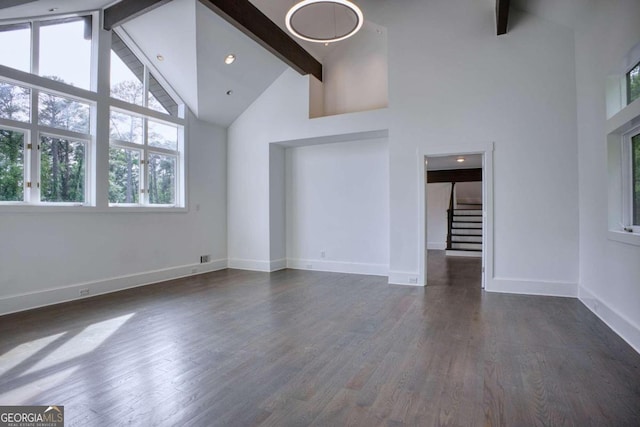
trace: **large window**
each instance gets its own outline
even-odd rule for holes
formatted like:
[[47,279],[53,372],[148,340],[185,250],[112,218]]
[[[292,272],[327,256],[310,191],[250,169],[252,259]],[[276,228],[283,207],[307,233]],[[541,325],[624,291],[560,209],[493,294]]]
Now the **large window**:
[[184,186],[182,176],[183,154],[184,150],[183,137],[184,131],[180,120],[178,104],[163,87],[159,81],[117,34],[113,32],[112,39],[111,66],[111,97],[121,102],[112,102],[110,113],[109,197],[109,205],[114,206],[140,205],[145,206],[183,206]]
[[[100,44],[94,36],[93,22],[99,17],[96,13],[83,16],[52,17],[46,20],[33,19],[26,22],[0,23],[0,147],[0,205],[74,206],[126,206],[138,208],[161,207],[183,207],[185,202],[184,127],[184,110],[181,102],[143,55],[125,34],[105,33],[111,38],[110,67],[94,71],[98,60],[93,56]],[[98,93],[96,83],[109,75],[110,84],[103,93]],[[110,141],[97,141],[97,135],[106,135],[107,127]],[[96,150],[97,146],[109,143],[109,150]],[[24,73],[8,72],[4,67],[12,68]],[[110,120],[99,120],[107,113]],[[108,163],[108,171],[99,168]],[[97,185],[105,181],[109,186]],[[108,159],[97,158],[104,154]]]
[[160,205],[171,206],[179,205],[178,190],[177,186],[180,182],[179,175],[179,166],[182,149],[182,128],[176,124],[158,121],[147,117],[111,108],[111,129],[109,191],[109,203],[113,205],[122,204]]
[[[86,169],[92,138],[90,131],[90,111],[93,106],[90,102],[56,94],[36,88],[0,80],[0,202],[27,203],[37,204],[42,203],[86,204],[88,200],[88,177]],[[30,154],[35,151],[36,157]]]

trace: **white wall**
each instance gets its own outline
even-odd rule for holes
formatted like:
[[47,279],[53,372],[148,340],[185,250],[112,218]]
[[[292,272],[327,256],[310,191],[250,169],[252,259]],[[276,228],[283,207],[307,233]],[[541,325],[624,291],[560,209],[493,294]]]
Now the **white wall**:
[[482,182],[463,182],[457,183],[455,187],[456,199],[456,203],[469,203],[473,204],[482,203]]
[[[201,272],[226,266],[226,151],[225,130],[190,118],[188,132],[188,212],[166,213],[84,212],[9,213],[6,209],[1,213],[0,234],[0,314],[77,298],[80,288],[90,288],[91,295],[179,276],[192,274],[194,268]],[[202,254],[210,254],[213,262],[207,265],[198,265]]]
[[346,43],[338,43],[323,60],[324,71],[323,75],[324,89],[323,93],[324,115],[330,115],[384,108],[388,106],[388,86],[387,33],[385,28],[370,22],[365,22],[362,29]]
[[386,139],[307,146],[286,149],[286,188],[287,262],[290,267],[307,269],[310,264],[312,269],[370,274],[388,275],[389,226],[388,161],[388,144]]
[[576,295],[578,276],[578,201],[575,70],[573,31],[531,16],[513,14],[518,25],[505,36],[495,37],[494,3],[463,0],[404,1],[402,7],[392,7],[387,1],[373,1],[361,4],[368,19],[388,29],[389,81],[389,109],[308,119],[308,79],[287,70],[229,129],[229,252],[232,265],[269,269],[269,143],[377,129],[389,129],[390,282],[410,283],[410,277],[421,276],[419,252],[425,241],[419,230],[420,202],[419,187],[423,174],[424,161],[418,159],[431,150],[466,151],[467,141],[494,142],[495,247],[494,258],[496,277],[488,281],[487,288],[513,292]]
[[624,57],[640,40],[640,2],[632,0],[613,0],[605,2],[595,2],[589,14],[576,30],[575,38],[576,48],[577,114],[578,119],[580,206],[579,228],[580,234],[580,299],[640,352],[640,247],[609,240],[607,236],[608,177],[607,173],[605,84],[608,75],[616,70]]
[[446,249],[447,233],[448,222],[447,213],[451,191],[451,183],[428,183],[427,188],[426,202],[427,208],[427,249],[433,249],[442,250]]

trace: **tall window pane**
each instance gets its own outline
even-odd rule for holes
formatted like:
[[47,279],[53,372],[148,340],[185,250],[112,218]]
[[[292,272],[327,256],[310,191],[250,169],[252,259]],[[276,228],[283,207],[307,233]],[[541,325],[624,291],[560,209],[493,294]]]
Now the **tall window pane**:
[[176,163],[176,157],[154,153],[150,153],[148,161],[148,182],[149,204],[175,204],[175,185]]
[[81,141],[74,141],[57,137],[41,136],[41,168],[40,172],[41,186],[41,202],[66,202],[85,203],[85,181],[86,143]]
[[28,23],[26,24],[20,24],[0,26],[0,64],[9,67],[30,73],[31,69],[30,51],[31,27]]
[[70,20],[42,21],[40,31],[40,47],[39,52],[40,75],[49,78],[67,83],[85,89],[90,89],[91,51],[91,17],[84,18],[74,18]]
[[124,43],[114,31],[112,37],[111,66],[110,80],[111,88],[111,97],[119,99],[137,105],[144,105],[144,66]]
[[629,104],[640,97],[640,62],[627,74],[627,103]]
[[111,110],[110,117],[110,138],[116,140],[129,142],[139,144],[143,144],[143,118],[113,110]]
[[178,134],[178,126],[155,122],[149,119],[148,124],[148,142],[150,146],[164,148],[172,150],[177,150]]
[[24,133],[13,131],[5,129],[0,129],[0,201],[24,201]]
[[39,124],[56,128],[69,130],[75,132],[88,134],[90,127],[89,118],[90,108],[88,104],[83,103],[63,97],[41,92],[39,95],[39,107],[38,118]]
[[0,117],[2,118],[26,122],[30,122],[30,90],[23,87],[0,81]]
[[139,203],[140,176],[140,151],[127,149],[118,147],[110,147],[109,174],[109,203]]
[[632,138],[632,170],[633,212],[633,217],[632,219],[633,225],[640,226],[640,133]]

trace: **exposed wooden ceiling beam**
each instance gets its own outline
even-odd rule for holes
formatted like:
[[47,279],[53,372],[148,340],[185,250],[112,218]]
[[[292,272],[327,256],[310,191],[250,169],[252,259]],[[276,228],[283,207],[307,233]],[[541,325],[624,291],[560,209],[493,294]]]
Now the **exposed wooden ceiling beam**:
[[476,168],[472,169],[461,169],[445,170],[427,171],[427,182],[430,183],[462,182],[471,182],[482,181],[482,168]]
[[510,3],[510,0],[496,0],[496,14],[497,36],[502,35],[507,33],[508,25],[508,19]]
[[310,74],[322,81],[322,64],[297,43],[284,31],[272,21],[248,0],[200,0],[201,3],[210,9],[279,58],[302,75]]
[[109,30],[149,11],[155,8],[167,3],[172,0],[123,0],[103,10],[104,12],[104,29]]

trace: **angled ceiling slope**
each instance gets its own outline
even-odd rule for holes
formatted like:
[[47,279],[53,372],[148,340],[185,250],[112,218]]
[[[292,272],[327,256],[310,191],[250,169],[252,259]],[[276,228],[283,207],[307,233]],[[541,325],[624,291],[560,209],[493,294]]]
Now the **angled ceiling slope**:
[[[285,64],[238,30],[195,0],[174,0],[124,23],[122,27],[194,113],[201,119],[224,126],[230,125],[286,68]],[[236,61],[229,66],[223,62],[229,53],[236,55]],[[156,55],[160,55],[165,59],[159,62]]]

